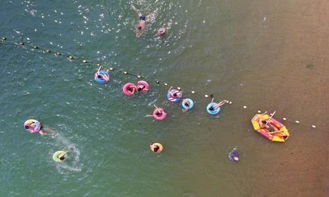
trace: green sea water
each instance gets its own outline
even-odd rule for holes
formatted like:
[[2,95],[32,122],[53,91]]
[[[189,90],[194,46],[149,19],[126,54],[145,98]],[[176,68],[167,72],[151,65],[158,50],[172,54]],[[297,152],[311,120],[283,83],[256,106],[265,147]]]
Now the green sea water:
[[[252,1],[196,0],[175,1],[143,0],[80,1],[2,0],[0,10],[0,36],[6,36],[8,40],[0,44],[0,93],[0,156],[0,196],[92,196],[165,196],[203,197],[209,196],[329,196],[328,144],[329,136],[327,130],[329,89],[328,44],[329,27],[327,23],[329,4],[319,0],[310,2],[305,0]],[[258,110],[276,112],[276,119],[288,118],[284,123],[290,131],[291,136],[285,144],[272,143],[253,131],[250,120]],[[131,97],[124,96],[120,90],[125,82],[137,82],[136,77],[120,74],[119,69],[144,76],[151,84],[151,91]],[[163,82],[183,88],[184,96],[192,98],[196,101],[195,107],[191,112],[183,113],[179,104],[170,103],[165,97],[167,89]],[[24,121],[31,118],[38,119],[47,127],[57,131],[55,136],[42,136],[26,132],[23,127]],[[204,98],[205,94],[213,94],[216,101],[224,99],[232,100],[233,104],[224,106],[220,116],[214,117],[206,114],[205,107],[211,98]],[[78,58],[71,61],[64,57],[43,53],[25,46],[16,46],[9,43],[21,41],[85,59],[92,63],[84,64]],[[94,82],[93,76],[97,69],[96,63],[115,67],[110,83],[103,85]],[[138,20],[138,13],[154,15],[147,24],[147,32],[140,38],[135,37],[134,26]],[[159,122],[143,116],[152,113],[154,104],[165,108],[168,113],[167,119]],[[51,157],[57,150],[71,150],[71,159],[65,163],[55,163]],[[162,154],[154,154],[149,149],[149,143],[160,141],[166,147]],[[237,145],[240,155],[240,163],[229,162],[227,153]],[[155,30],[162,26],[169,27],[168,34],[163,40],[154,36]],[[161,85],[156,85],[155,80],[161,80]]]

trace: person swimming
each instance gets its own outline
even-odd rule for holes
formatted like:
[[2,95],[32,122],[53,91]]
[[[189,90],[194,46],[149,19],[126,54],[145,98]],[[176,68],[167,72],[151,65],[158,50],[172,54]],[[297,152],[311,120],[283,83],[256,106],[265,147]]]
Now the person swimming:
[[57,162],[64,162],[68,157],[68,155],[69,151],[56,151],[53,155],[53,160]]
[[156,35],[160,37],[164,37],[166,34],[166,28],[162,27],[158,29]]
[[144,32],[146,24],[146,16],[140,15],[139,18],[139,20],[137,24],[136,25],[136,31],[137,29],[136,36],[137,38],[141,36]]
[[230,161],[235,162],[239,162],[239,154],[237,150],[239,148],[235,147],[228,153],[228,157]]
[[138,85],[137,87],[137,91],[142,91],[145,87],[145,85]]
[[152,152],[153,151],[155,153],[161,153],[163,150],[164,149],[163,145],[157,142],[155,143],[150,144],[150,148]]

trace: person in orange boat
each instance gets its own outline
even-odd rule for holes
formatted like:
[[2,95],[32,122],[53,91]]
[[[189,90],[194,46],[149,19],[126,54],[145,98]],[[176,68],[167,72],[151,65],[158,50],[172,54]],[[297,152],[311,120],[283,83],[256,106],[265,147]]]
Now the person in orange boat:
[[265,120],[263,120],[259,122],[260,126],[260,128],[268,130],[270,134],[272,134],[280,132],[279,129],[274,126],[270,124]]

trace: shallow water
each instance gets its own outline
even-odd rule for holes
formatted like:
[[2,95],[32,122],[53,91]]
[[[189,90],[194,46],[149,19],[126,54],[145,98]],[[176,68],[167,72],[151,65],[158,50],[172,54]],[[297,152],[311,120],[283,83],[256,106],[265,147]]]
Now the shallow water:
[[[241,1],[213,1],[209,0],[173,1],[144,0],[126,1],[77,1],[61,2],[4,0],[0,9],[1,35],[7,36],[9,41],[21,41],[33,43],[41,47],[87,59],[94,64],[84,64],[77,60],[69,61],[64,57],[58,57],[25,47],[1,44],[0,62],[2,66],[0,82],[1,86],[1,100],[0,159],[0,196],[226,196],[327,196],[329,192],[327,115],[329,94],[328,77],[328,41],[329,27],[326,22],[329,4],[319,0],[310,1],[298,0],[267,2],[256,0],[251,2]],[[158,80],[182,87],[185,95],[196,100],[195,109],[187,113],[182,113],[179,105],[170,103],[165,99],[166,87],[152,84],[150,92],[129,98],[120,93],[123,83],[137,80],[132,76],[125,76],[114,70],[109,84],[99,85],[92,80],[97,68],[96,63],[143,75],[150,81]],[[259,109],[263,111],[277,111],[275,118],[288,118],[285,124],[292,134],[285,144],[272,143],[253,131],[250,120]],[[28,134],[23,128],[24,121],[30,118],[38,119],[47,127],[56,131],[57,135],[52,137]],[[203,94],[214,94],[216,101],[227,98],[234,104],[225,106],[220,116],[212,117],[206,114],[205,107],[210,100]],[[135,38],[134,25],[137,21],[139,12],[153,16],[148,26],[148,32],[139,39]],[[55,151],[74,147],[73,161],[63,165],[52,162],[52,155]],[[164,107],[170,116],[165,121],[156,122],[143,116],[152,112],[154,104]],[[148,145],[156,140],[162,142],[166,148],[163,154],[156,155],[149,152]],[[161,39],[154,37],[155,29],[163,25],[170,27],[167,38]],[[231,163],[226,156],[236,145],[239,151],[240,163]]]

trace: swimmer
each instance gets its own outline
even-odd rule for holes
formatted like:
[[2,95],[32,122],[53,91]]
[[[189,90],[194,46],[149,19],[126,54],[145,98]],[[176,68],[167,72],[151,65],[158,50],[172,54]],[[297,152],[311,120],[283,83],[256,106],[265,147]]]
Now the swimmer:
[[144,16],[140,14],[139,15],[139,21],[136,25],[136,37],[139,38],[144,32],[146,24],[146,16]]
[[65,155],[66,156],[68,152],[62,152],[64,153],[60,153],[57,157],[58,158],[62,161],[66,160],[65,159]]
[[31,133],[38,133],[43,136],[46,135],[53,135],[55,134],[54,130],[53,130],[49,128],[44,128],[43,126],[38,120],[30,119],[31,120],[27,120],[24,124],[24,128],[30,132]]
[[237,149],[239,148],[235,147],[229,152],[228,156],[229,160],[233,162],[238,162],[239,160],[239,152],[238,154]]
[[137,89],[138,89],[137,86],[132,86],[128,87],[129,92],[132,92],[134,94]]
[[189,99],[183,99],[182,104],[183,102],[183,105],[187,108],[183,108],[182,110],[183,112],[187,112],[188,111],[190,106]]
[[143,90],[144,90],[145,86],[146,85],[138,85],[137,88],[138,93],[139,92]]
[[58,151],[54,153],[53,156],[53,160],[57,162],[64,162],[67,158],[67,154],[68,156],[69,151]]
[[161,153],[163,149],[163,145],[159,143],[154,143],[150,144],[150,148],[152,152],[153,151],[155,153]]
[[163,37],[167,36],[166,35],[166,31],[167,29],[163,27],[162,27],[158,29],[156,33],[156,36]]
[[[139,38],[145,31],[146,33],[146,22],[153,22],[155,19],[157,15],[157,10],[155,10],[155,11],[147,15],[146,16],[141,14],[140,12],[138,13],[139,19],[138,23],[136,25],[136,37]],[[138,10],[137,9],[133,7],[134,10]]]

